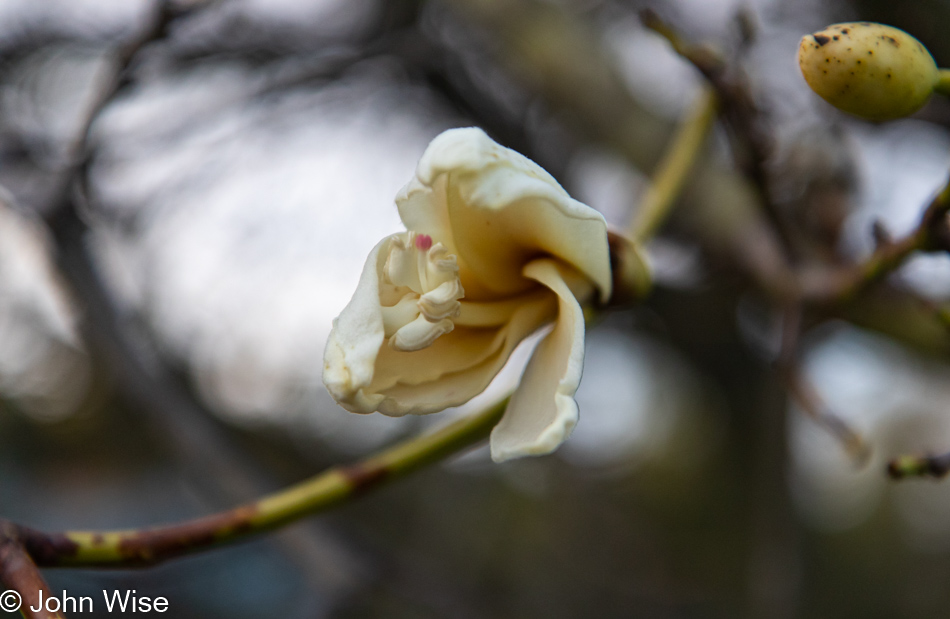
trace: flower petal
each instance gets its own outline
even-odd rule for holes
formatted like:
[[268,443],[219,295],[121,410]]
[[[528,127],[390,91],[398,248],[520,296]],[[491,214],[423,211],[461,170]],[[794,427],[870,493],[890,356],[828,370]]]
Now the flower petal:
[[410,230],[430,235],[459,257],[460,277],[470,299],[479,300],[521,292],[529,286],[519,268],[542,254],[556,257],[580,271],[596,284],[604,301],[611,293],[611,276],[604,219],[597,211],[571,198],[549,174],[523,155],[499,145],[477,128],[447,130],[431,142],[417,167],[416,176],[396,198],[402,220]]
[[441,336],[426,348],[408,353],[399,352],[386,345],[380,349],[376,363],[376,375],[366,391],[379,398],[376,402],[377,410],[388,415],[427,414],[464,403],[485,389],[523,339],[551,321],[556,314],[557,303],[553,294],[542,295],[535,294],[526,297],[525,301],[512,307],[512,313],[502,326],[494,328],[474,328],[458,326],[450,333]]
[[583,311],[577,299],[585,296],[582,289],[585,283],[590,293],[590,284],[576,273],[553,260],[541,259],[529,263],[524,270],[525,276],[541,283],[557,294],[559,301],[558,317],[553,329],[542,341],[534,352],[501,422],[495,427],[491,435],[491,447],[492,459],[498,462],[529,455],[542,455],[554,451],[571,433],[578,419],[578,409],[573,397],[580,382],[583,367],[585,326]]
[[383,268],[391,242],[399,235],[393,235],[385,238],[373,248],[368,257],[353,297],[334,322],[325,350],[323,380],[329,392],[344,408],[353,412],[368,413],[375,411],[382,398],[380,394],[368,394],[363,391],[373,381],[377,356],[385,337],[384,321],[379,298],[379,273]]

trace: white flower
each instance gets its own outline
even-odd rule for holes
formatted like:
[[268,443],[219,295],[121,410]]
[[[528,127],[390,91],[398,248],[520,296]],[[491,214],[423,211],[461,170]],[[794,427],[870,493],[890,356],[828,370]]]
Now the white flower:
[[612,291],[606,222],[597,211],[571,198],[547,172],[525,157],[492,141],[478,128],[448,130],[433,140],[418,164],[416,175],[396,198],[399,215],[409,231],[386,237],[371,251],[353,298],[334,322],[325,353],[324,382],[335,399],[347,410],[364,414],[376,411],[393,416],[431,413],[466,402],[486,388],[521,340],[548,324],[554,325],[534,352],[504,416],[491,435],[492,456],[496,461],[551,452],[570,435],[579,415],[573,396],[581,378],[585,327],[582,306],[596,298],[606,302]]

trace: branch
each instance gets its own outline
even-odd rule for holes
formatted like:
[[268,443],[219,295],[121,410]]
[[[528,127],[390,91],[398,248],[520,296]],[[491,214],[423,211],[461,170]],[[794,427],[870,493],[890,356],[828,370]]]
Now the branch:
[[[2,595],[0,608],[6,611],[13,610],[18,599],[20,603],[19,609],[26,619],[64,619],[60,613],[45,610],[45,605],[41,603],[40,591],[44,592],[46,598],[51,597],[51,590],[20,541],[17,528],[7,523],[0,523],[0,580],[9,590]],[[32,611],[37,607],[40,611]]]
[[811,419],[836,439],[855,464],[862,466],[870,460],[871,449],[862,436],[840,417],[829,409],[814,387],[802,374],[798,351],[801,332],[801,307],[796,305],[786,309],[784,316],[781,351],[776,366],[780,377],[788,394]]
[[887,471],[891,478],[898,480],[908,477],[929,477],[938,479],[945,477],[950,470],[950,452],[933,456],[922,456],[906,455],[895,458],[888,463]]
[[836,439],[856,465],[862,466],[867,463],[871,455],[870,447],[859,433],[840,417],[829,409],[810,382],[802,375],[800,366],[792,364],[780,368],[780,373],[789,394],[806,414],[816,423]]
[[375,488],[460,452],[487,438],[504,413],[508,402],[506,398],[475,414],[456,421],[432,433],[408,440],[353,465],[335,467],[310,479],[254,502],[220,513],[184,522],[150,529],[110,531],[72,531],[50,534],[11,524],[23,546],[36,563],[43,566],[82,566],[121,567],[150,565],[213,546],[233,542],[280,527],[309,515],[325,511]]
[[113,69],[83,118],[75,140],[69,151],[69,163],[61,176],[59,183],[53,191],[49,209],[45,214],[45,218],[50,226],[55,229],[58,215],[68,208],[75,183],[84,177],[92,156],[92,151],[89,147],[89,139],[92,126],[104,109],[130,82],[129,71],[134,60],[146,46],[165,37],[172,21],[180,15],[195,10],[202,2],[196,2],[189,9],[176,10],[171,0],[160,0],[157,4],[154,15],[142,33],[124,45],[120,46],[115,54]]
[[901,266],[910,255],[918,251],[950,251],[950,231],[946,217],[950,208],[950,180],[927,206],[916,228],[903,238],[895,241],[883,239],[873,254],[861,263],[812,277],[802,276],[802,297],[811,302],[819,303],[840,302],[848,300],[862,290]]
[[119,49],[113,71],[89,112],[76,139],[72,164],[65,172],[54,203],[47,210],[45,218],[55,245],[55,260],[67,287],[83,310],[80,326],[84,340],[93,358],[101,361],[116,384],[119,393],[127,405],[163,430],[159,436],[171,443],[175,456],[184,455],[182,468],[191,473],[198,472],[197,480],[213,479],[216,498],[231,503],[257,495],[264,486],[261,477],[229,443],[223,440],[213,416],[184,388],[117,304],[98,270],[87,243],[89,227],[79,211],[77,184],[82,185],[93,153],[88,142],[90,127],[101,112],[130,81],[129,71],[138,55],[147,45],[159,41],[165,36],[172,21],[188,12],[207,6],[215,0],[192,2],[189,9],[176,11],[168,1],[160,2],[149,26],[136,38]]

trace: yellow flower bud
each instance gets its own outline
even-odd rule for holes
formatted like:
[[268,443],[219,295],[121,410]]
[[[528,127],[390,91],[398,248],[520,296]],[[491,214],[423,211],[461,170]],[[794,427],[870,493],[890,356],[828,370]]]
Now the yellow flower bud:
[[876,23],[857,22],[831,25],[824,30],[802,38],[798,55],[800,67],[806,81],[815,92],[837,108],[866,119],[881,121],[907,116],[922,107],[931,95],[938,80],[939,71],[931,55],[920,42],[901,30]]

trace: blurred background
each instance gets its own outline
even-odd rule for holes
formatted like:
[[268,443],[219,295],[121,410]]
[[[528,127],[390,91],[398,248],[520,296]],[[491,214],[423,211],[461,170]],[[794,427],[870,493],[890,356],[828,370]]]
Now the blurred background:
[[[334,404],[321,384],[322,352],[332,319],[348,301],[370,247],[401,227],[392,201],[430,139],[446,128],[475,125],[546,167],[570,192],[620,227],[629,221],[672,130],[701,88],[702,77],[637,18],[650,7],[688,39],[713,45],[748,88],[773,147],[765,164],[772,201],[805,247],[805,261],[833,263],[861,258],[873,249],[872,222],[897,236],[909,231],[946,176],[950,157],[950,104],[936,99],[910,119],[876,126],[844,117],[808,91],[795,63],[799,37],[837,21],[878,20],[906,29],[929,47],[940,65],[950,65],[950,1],[818,0],[225,0],[188,3],[159,38],[143,47],[90,130],[80,199],[67,185],[86,116],[109,84],[124,45],[152,28],[157,5],[148,0],[0,0],[0,515],[42,529],[135,527],[187,518],[239,504],[462,414],[396,419],[348,414]],[[950,613],[950,485],[887,480],[884,463],[898,454],[950,450],[950,332],[931,309],[950,300],[950,257],[920,256],[859,299],[806,319],[802,371],[831,409],[866,437],[874,453],[863,468],[789,399],[774,370],[780,321],[750,272],[763,225],[729,135],[719,129],[669,225],[649,248],[657,289],[640,308],[611,314],[589,334],[577,432],[554,456],[493,465],[483,448],[275,535],[142,571],[46,570],[51,585],[78,597],[120,587],[170,599],[171,617],[396,618],[633,617],[930,618]],[[501,382],[516,381],[522,350]]]

